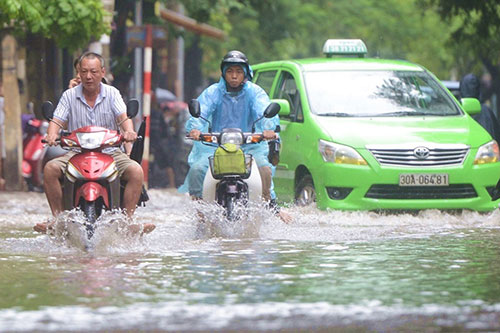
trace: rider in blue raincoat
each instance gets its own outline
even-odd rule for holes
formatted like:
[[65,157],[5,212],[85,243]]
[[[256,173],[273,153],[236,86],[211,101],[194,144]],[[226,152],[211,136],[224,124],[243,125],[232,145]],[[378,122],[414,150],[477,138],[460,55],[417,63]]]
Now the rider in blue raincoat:
[[[227,53],[221,63],[221,80],[204,90],[198,98],[202,117],[209,120],[212,124],[212,131],[220,132],[225,128],[239,128],[244,132],[251,132],[253,122],[262,116],[265,109],[270,104],[270,100],[266,92],[256,84],[252,83],[252,72],[246,56],[242,52],[234,50]],[[213,155],[216,147],[205,145],[198,141],[195,141],[191,152],[188,158],[190,169],[183,185],[178,190],[182,192],[188,192],[194,198],[202,198],[204,177],[209,167],[208,157]],[[266,140],[256,144],[241,146],[245,153],[252,154],[259,168],[262,180],[263,196],[264,200],[275,202],[275,195],[272,189],[271,171],[273,167],[268,158],[269,148]],[[279,122],[278,115],[270,119],[264,118],[256,123],[255,130],[263,133],[266,139],[273,139],[278,135],[274,132]],[[191,117],[187,122],[185,128],[191,138],[195,139],[199,138],[200,132],[208,132],[208,123],[198,118]]]

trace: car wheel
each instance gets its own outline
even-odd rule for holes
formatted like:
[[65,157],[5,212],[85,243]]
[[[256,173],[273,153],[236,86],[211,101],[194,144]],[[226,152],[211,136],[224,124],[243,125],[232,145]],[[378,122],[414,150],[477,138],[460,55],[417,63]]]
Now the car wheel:
[[316,202],[316,193],[313,181],[311,175],[305,175],[300,181],[297,186],[296,191],[295,200],[297,205],[302,206],[307,206],[312,204]]

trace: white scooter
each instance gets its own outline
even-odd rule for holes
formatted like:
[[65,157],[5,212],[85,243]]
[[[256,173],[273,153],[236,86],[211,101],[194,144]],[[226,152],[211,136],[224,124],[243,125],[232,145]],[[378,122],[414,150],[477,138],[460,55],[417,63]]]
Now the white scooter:
[[235,206],[246,207],[249,202],[260,203],[262,199],[262,184],[258,167],[252,155],[244,153],[240,146],[247,144],[253,144],[261,142],[264,138],[263,134],[254,132],[255,124],[264,117],[272,118],[279,112],[280,106],[276,103],[271,103],[264,112],[263,116],[255,121],[252,127],[252,133],[244,133],[240,129],[228,128],[219,133],[211,131],[211,123],[200,116],[200,106],[198,100],[192,100],[189,104],[189,110],[191,115],[196,118],[201,118],[209,123],[208,133],[202,133],[199,140],[207,144],[218,146],[213,156],[209,156],[210,172],[206,173],[203,186],[203,201],[208,202],[215,202],[224,209],[226,220],[231,221],[237,219],[239,215],[235,213]]

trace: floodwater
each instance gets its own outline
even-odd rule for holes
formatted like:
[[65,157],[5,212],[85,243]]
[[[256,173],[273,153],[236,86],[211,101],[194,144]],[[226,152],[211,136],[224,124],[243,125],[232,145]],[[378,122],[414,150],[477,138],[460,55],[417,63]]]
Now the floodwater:
[[251,234],[210,234],[200,228],[193,203],[186,197],[168,190],[151,190],[148,205],[137,210],[137,222],[156,222],[157,228],[153,233],[143,236],[112,237],[96,236],[96,242],[88,251],[60,235],[42,235],[32,231],[32,225],[50,216],[43,193],[0,193],[0,332],[68,332],[197,331],[202,332],[239,331],[322,332],[331,331],[380,332],[500,331],[500,211],[484,214],[472,212],[450,213],[431,210],[413,214],[386,215],[369,212],[325,212],[310,208],[289,207],[295,222],[287,225],[265,211],[256,211],[252,220],[259,220]]

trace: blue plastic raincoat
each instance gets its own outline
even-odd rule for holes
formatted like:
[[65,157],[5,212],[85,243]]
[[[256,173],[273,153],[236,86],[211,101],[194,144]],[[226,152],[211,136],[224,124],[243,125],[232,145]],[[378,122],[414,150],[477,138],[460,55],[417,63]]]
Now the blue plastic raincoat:
[[[222,76],[219,82],[210,86],[197,98],[200,103],[201,116],[211,122],[213,132],[220,132],[225,128],[239,128],[244,132],[251,132],[253,122],[262,116],[265,109],[270,103],[267,93],[257,85],[249,81],[245,82],[243,88],[238,93],[229,93],[226,88],[226,82]],[[216,148],[196,141],[188,158],[190,169],[183,184],[178,190],[183,193],[188,192],[193,196],[202,198],[203,181],[209,166],[208,157],[213,155]],[[268,158],[269,150],[267,140],[260,143],[243,145],[242,148],[245,153],[253,155],[259,167],[266,166],[273,167]],[[280,118],[277,115],[271,119],[265,118],[256,123],[255,132],[261,132],[265,130],[275,130]],[[190,117],[185,126],[187,134],[194,128],[204,132],[208,132],[208,123],[200,118]],[[271,184],[271,199],[276,198]]]

